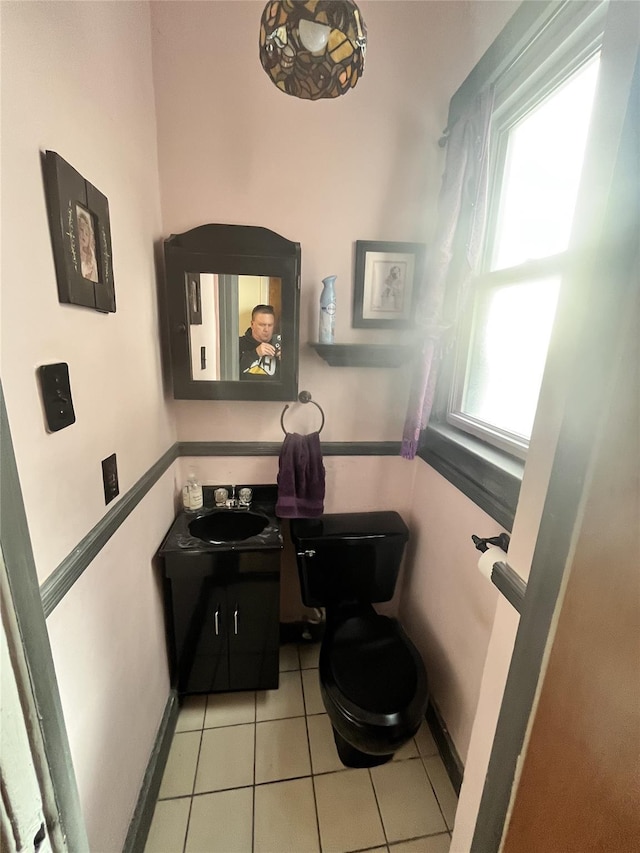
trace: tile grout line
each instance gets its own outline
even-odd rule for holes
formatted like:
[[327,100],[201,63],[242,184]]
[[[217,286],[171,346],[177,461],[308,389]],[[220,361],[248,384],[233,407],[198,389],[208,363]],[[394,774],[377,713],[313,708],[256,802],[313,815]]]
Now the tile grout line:
[[[312,775],[315,776],[329,776],[347,772],[352,769],[358,769],[344,766],[338,769],[315,772],[292,776],[283,777],[282,779],[272,779],[261,782],[250,783],[243,785],[237,785],[231,788],[221,788],[208,791],[195,793],[193,796],[200,796],[203,794],[226,790],[234,790],[251,787],[261,787],[283,781],[290,781],[307,778]],[[412,761],[417,761],[421,758],[418,755],[403,759],[399,759],[393,762],[394,765],[401,764]],[[187,794],[174,797],[164,798],[164,801],[175,799],[182,799],[192,795]],[[267,723],[283,721],[281,719],[261,721]],[[286,719],[306,719],[301,716],[294,718],[283,718]],[[248,722],[243,725],[250,725]],[[308,733],[308,724],[307,726],[307,735]]]
[[[446,829],[446,832],[451,832],[437,793],[435,787],[434,783],[432,781],[426,765],[424,757],[420,754],[420,759],[425,773],[430,786],[432,790]],[[434,757],[433,755],[428,757]]]
[[[299,669],[303,701],[303,705],[305,712],[305,727],[307,738],[307,744],[309,759],[310,774],[314,804],[314,808],[316,820],[316,830],[318,842],[318,849],[322,852],[322,845],[320,831],[319,817],[315,783],[310,741],[308,723],[306,697],[304,689],[304,682],[302,678],[302,668]],[[299,649],[297,649],[298,653],[298,658],[301,664]]]
[[193,797],[189,797],[189,805],[186,825],[185,828],[183,846],[183,853],[186,853],[187,838],[188,838],[191,815],[192,810],[193,806]]
[[252,853],[255,851],[255,823],[256,801],[256,790],[254,785],[252,789],[252,836],[251,847]]
[[256,807],[256,773],[257,751],[257,691],[254,691],[254,751],[253,774],[252,799],[252,853],[255,851],[255,829]]
[[187,820],[183,845],[183,853],[186,853],[187,840],[189,833],[190,823],[193,806],[193,799],[195,792],[195,788],[198,768],[200,759],[204,729],[204,725],[206,718],[206,712],[208,705],[208,694],[205,701],[204,713],[202,720],[202,727],[200,730],[200,740],[194,773]]
[[379,815],[385,841],[385,844],[388,848],[389,840],[387,836],[387,832],[380,806],[376,789],[371,770],[371,768],[367,768],[372,789],[373,789],[374,797]]

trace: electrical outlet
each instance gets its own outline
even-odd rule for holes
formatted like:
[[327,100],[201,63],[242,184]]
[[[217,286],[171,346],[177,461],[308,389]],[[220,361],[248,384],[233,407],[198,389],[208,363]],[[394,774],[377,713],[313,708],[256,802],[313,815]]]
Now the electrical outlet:
[[102,461],[102,467],[105,503],[106,505],[119,494],[119,490],[116,453],[115,453]]

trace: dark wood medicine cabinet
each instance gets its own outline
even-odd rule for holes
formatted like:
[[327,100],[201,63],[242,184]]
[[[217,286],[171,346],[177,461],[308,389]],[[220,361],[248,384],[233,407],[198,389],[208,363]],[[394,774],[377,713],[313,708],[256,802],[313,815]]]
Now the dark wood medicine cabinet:
[[[164,244],[168,320],[173,394],[175,399],[252,400],[295,400],[298,392],[299,306],[301,246],[263,227],[219,224],[207,224],[168,238]],[[239,365],[239,339],[249,326],[251,310],[257,304],[273,305],[275,315],[275,332],[281,336],[282,353],[276,377],[240,374]]]

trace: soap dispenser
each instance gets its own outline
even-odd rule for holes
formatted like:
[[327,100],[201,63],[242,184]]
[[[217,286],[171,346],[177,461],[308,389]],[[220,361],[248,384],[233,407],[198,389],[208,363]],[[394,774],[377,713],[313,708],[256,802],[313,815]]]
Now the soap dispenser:
[[189,475],[187,482],[183,488],[183,505],[185,510],[190,511],[195,511],[201,509],[203,505],[203,496],[202,487],[199,483],[194,473]]

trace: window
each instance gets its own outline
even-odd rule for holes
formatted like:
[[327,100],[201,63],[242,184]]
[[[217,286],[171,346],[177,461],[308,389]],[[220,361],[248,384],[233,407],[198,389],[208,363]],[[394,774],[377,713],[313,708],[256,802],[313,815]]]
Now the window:
[[481,268],[472,288],[472,302],[458,323],[456,349],[445,354],[439,370],[435,401],[429,423],[422,437],[419,455],[507,529],[512,526],[564,269],[598,75],[599,55],[607,3],[552,2],[520,5],[505,28],[451,99],[448,126],[487,84],[493,83],[496,94],[491,126],[490,174],[491,190]]
[[495,141],[494,188],[490,210],[482,275],[476,283],[476,296],[471,319],[458,351],[447,417],[448,422],[516,455],[524,456],[530,438],[557,301],[579,184],[599,66],[597,55],[590,58],[520,115],[511,110],[497,109],[491,126]]

